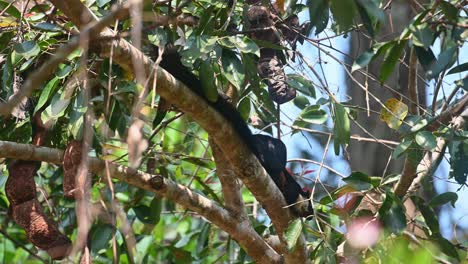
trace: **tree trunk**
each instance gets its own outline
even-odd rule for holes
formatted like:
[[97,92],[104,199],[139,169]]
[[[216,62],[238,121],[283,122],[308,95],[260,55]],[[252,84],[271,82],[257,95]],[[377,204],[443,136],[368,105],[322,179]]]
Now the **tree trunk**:
[[[348,149],[350,159],[349,160],[352,170],[362,171],[371,175],[381,176],[385,174],[402,172],[403,159],[395,160],[391,160],[387,168],[387,163],[391,154],[391,149],[381,144],[366,142],[351,143]],[[398,92],[393,92],[386,88],[377,81],[367,77],[361,72],[356,71],[353,76],[359,83],[368,88],[368,92],[377,96],[383,102],[390,98],[394,98],[401,99],[400,93],[408,95],[407,89],[408,85],[408,70],[409,50],[405,50],[402,58],[406,64],[400,63],[390,77],[384,83]],[[386,11],[387,19],[385,24],[381,26],[381,30],[377,39],[382,42],[387,41],[394,38],[400,34],[404,28],[413,17],[414,12],[407,1],[393,1],[391,8]],[[371,112],[369,118],[366,111],[359,111],[357,122],[378,139],[398,140],[398,134],[387,126],[384,122],[379,119],[379,115]],[[366,96],[366,92],[348,77],[348,94],[352,97],[351,104],[360,106],[364,109],[367,109]],[[370,40],[362,34],[357,34],[353,32],[351,39],[351,57],[356,58],[371,46]],[[369,64],[367,71],[371,76],[378,77],[380,73],[382,59],[381,58]],[[425,86],[422,80],[418,78],[419,101],[421,105],[425,105]],[[380,112],[382,106],[371,97],[369,93],[369,108],[374,111]],[[352,134],[366,135],[364,131],[353,123],[351,129]],[[419,76],[423,76],[419,70],[418,72]],[[408,100],[402,99],[407,104]]]

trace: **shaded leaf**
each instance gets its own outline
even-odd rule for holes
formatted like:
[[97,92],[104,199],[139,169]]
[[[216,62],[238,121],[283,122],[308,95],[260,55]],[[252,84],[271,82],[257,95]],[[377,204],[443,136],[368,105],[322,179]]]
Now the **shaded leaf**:
[[443,205],[450,202],[450,203],[454,209],[455,208],[455,204],[458,199],[458,195],[456,193],[452,192],[447,192],[440,194],[430,200],[429,204],[431,207],[435,207]]
[[334,142],[334,150],[336,155],[340,154],[339,153],[339,146],[342,144],[348,144],[350,139],[350,122],[349,118],[345,109],[341,104],[335,103],[333,104],[335,112],[334,119],[334,126],[333,130],[334,134],[333,136]]
[[359,56],[354,62],[352,66],[351,72],[353,72],[359,69],[366,67],[373,59],[375,55],[373,51],[372,50],[368,50]]
[[397,234],[403,231],[406,227],[406,218],[403,206],[401,200],[388,190],[386,193],[384,202],[379,210],[379,214],[385,227],[389,229],[393,233]]
[[40,49],[38,45],[35,41],[26,41],[24,42],[15,44],[14,48],[17,54],[18,54],[24,57],[29,58],[35,56],[36,56],[40,53]]
[[333,15],[333,17],[336,21],[338,26],[337,29],[338,33],[340,33],[350,29],[353,24],[353,20],[356,13],[356,6],[354,1],[352,0],[331,0],[331,2],[330,9]]
[[447,73],[447,75],[463,72],[468,70],[468,62],[461,64],[454,67]]
[[217,88],[215,84],[215,74],[210,62],[208,61],[203,61],[200,66],[199,73],[201,84],[203,91],[204,94],[207,100],[211,102],[216,102],[218,98],[218,93]]
[[407,40],[401,40],[401,41],[394,43],[384,58],[381,68],[379,79],[382,83],[387,79],[394,70],[406,45]]
[[373,188],[372,182],[370,176],[362,172],[355,171],[355,172],[350,173],[352,174],[345,178],[343,178],[343,181],[355,188],[356,190],[363,191],[369,190]]
[[328,23],[329,17],[329,2],[326,0],[309,0],[307,1],[307,5],[309,8],[309,18],[311,23],[311,27],[315,27],[315,35],[317,35],[323,31],[326,27]]
[[231,51],[224,49],[223,50],[222,57],[221,59],[222,63],[223,73],[226,77],[234,86],[240,90],[243,87],[244,83],[245,75],[244,68],[241,62],[237,56]]

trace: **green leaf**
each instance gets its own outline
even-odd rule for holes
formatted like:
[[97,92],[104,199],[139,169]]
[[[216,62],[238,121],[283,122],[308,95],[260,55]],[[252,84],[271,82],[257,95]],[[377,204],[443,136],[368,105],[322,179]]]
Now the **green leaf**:
[[348,177],[344,178],[343,177],[343,181],[347,183],[354,188],[359,191],[364,191],[372,189],[374,187],[372,184],[371,177],[365,173],[356,171],[357,172],[352,172]]
[[301,219],[295,219],[290,223],[288,227],[285,231],[285,237],[287,245],[287,249],[291,252],[295,247],[299,237],[300,237],[302,230],[302,223]]
[[55,77],[53,79],[48,82],[42,90],[39,100],[35,108],[34,112],[36,112],[44,106],[44,105],[49,99],[51,95],[57,86],[59,78]]
[[244,120],[248,120],[251,110],[251,102],[249,97],[247,96],[245,96],[239,103],[237,108],[243,119]]
[[437,143],[436,138],[431,132],[427,131],[421,131],[416,134],[415,139],[416,143],[423,148],[430,151],[434,150],[437,146]]
[[112,225],[99,225],[92,228],[94,229],[90,232],[91,236],[91,241],[94,241],[91,245],[91,251],[95,253],[99,252],[102,249],[107,249],[109,245],[111,239],[115,231],[114,227],[110,226]]
[[293,100],[294,105],[300,109],[304,110],[304,108],[310,105],[310,103],[307,97],[299,95],[298,97],[297,95],[295,99],[294,97],[294,102]]
[[411,139],[405,138],[404,138],[402,142],[394,149],[392,156],[393,159],[397,159],[398,158],[406,152],[413,142]]
[[151,224],[156,225],[159,223],[161,215],[162,209],[162,199],[158,198],[159,197],[154,197],[150,204],[150,215],[149,219],[151,222]]
[[333,17],[337,23],[338,27],[337,28],[338,33],[342,33],[351,28],[353,24],[353,20],[356,13],[356,6],[354,0],[331,0],[331,2],[330,9],[333,15]]
[[333,130],[334,134],[333,136],[334,140],[334,146],[335,154],[339,156],[339,146],[342,144],[348,144],[350,139],[350,121],[345,108],[339,103],[335,103],[333,104],[335,112],[334,119],[334,126]]
[[239,49],[240,52],[245,53],[251,53],[260,56],[260,50],[256,42],[249,38],[244,36],[245,37],[233,36],[227,36],[229,37],[224,37],[219,39],[218,42],[221,46],[227,47],[229,49],[235,48]]
[[288,74],[287,77],[287,81],[288,85],[304,94],[313,98],[317,98],[316,97],[315,89],[311,81],[308,80],[302,76],[297,74]]
[[43,23],[33,24],[33,28],[38,29],[43,31],[52,32],[61,32],[63,29],[57,25],[51,23],[45,22],[41,22]]
[[385,21],[385,15],[383,10],[379,8],[375,0],[357,0],[357,4],[363,8],[364,8],[367,14],[371,19],[373,24],[374,23],[384,23]]
[[453,208],[455,208],[455,204],[458,199],[458,195],[456,193],[452,192],[447,192],[440,194],[430,200],[429,204],[431,207],[435,207],[443,205],[450,202]]
[[442,11],[447,19],[453,21],[457,21],[458,17],[459,9],[450,3],[446,1],[440,1],[439,3],[442,10]]
[[447,73],[447,75],[463,72],[468,70],[468,62],[461,64],[454,67]]
[[411,24],[410,29],[413,33],[413,37],[412,38],[413,45],[421,47],[427,50],[432,44],[435,38],[434,33],[431,29],[428,24],[424,23],[426,24],[417,25],[417,26],[412,25]]
[[375,54],[372,50],[368,50],[359,56],[354,62],[352,66],[351,72],[353,72],[359,69],[366,67],[373,59],[375,55]]
[[406,218],[404,208],[400,199],[388,190],[386,193],[384,202],[379,210],[379,214],[385,227],[389,229],[393,233],[398,234],[403,231],[406,227]]
[[433,234],[440,234],[440,228],[436,213],[435,213],[433,209],[426,205],[426,204],[423,199],[417,196],[411,196],[411,199],[414,203],[423,216],[426,223],[426,224],[429,228]]
[[[2,14],[4,9],[6,13],[14,17],[19,20],[21,19],[21,12],[13,5],[9,2],[4,1],[0,1],[0,11],[2,11]],[[6,7],[6,11],[5,9]]]
[[309,18],[311,23],[311,27],[315,27],[315,35],[317,35],[323,31],[326,27],[328,23],[329,19],[329,2],[326,0],[309,0],[307,1],[307,5],[309,8]]
[[62,64],[59,66],[59,70],[56,72],[56,76],[60,79],[63,79],[67,77],[71,72],[73,69],[74,68],[70,65],[66,65]]
[[313,124],[322,124],[326,122],[328,118],[326,111],[318,108],[321,106],[313,105],[304,109],[296,120],[295,119],[294,125],[296,125],[300,122],[305,122]]
[[407,41],[405,40],[401,40],[401,41],[394,43],[394,44],[390,49],[385,57],[381,66],[381,69],[379,77],[380,82],[384,82],[390,75],[394,70],[394,69],[398,62],[403,51]]
[[468,142],[464,141],[453,140],[449,142],[448,146],[450,154],[450,167],[451,165],[450,177],[455,179],[459,184],[465,184],[468,176]]
[[197,241],[196,252],[198,253],[202,252],[202,250],[206,249],[206,247],[209,241],[209,237],[212,225],[208,223],[205,223],[201,229],[201,231],[198,236]]
[[209,61],[203,61],[200,66],[199,72],[201,84],[203,91],[204,94],[207,100],[211,102],[216,102],[218,98],[218,93],[217,88],[215,84],[215,76],[214,71]]
[[374,38],[375,37],[374,24],[373,20],[370,15],[366,10],[360,3],[361,1],[357,0],[359,1],[356,1],[357,7],[357,9],[361,18],[362,23],[363,21],[364,26],[372,38]]
[[18,54],[26,58],[28,58],[36,56],[40,53],[40,48],[36,42],[34,41],[26,41],[26,42],[15,44],[14,49],[16,52]]
[[452,243],[443,237],[442,236],[441,234],[435,234],[437,235],[431,237],[434,239],[435,239],[441,250],[446,255],[456,259],[459,261],[460,259],[460,257],[456,248]]
[[426,49],[422,48],[423,47],[414,46],[415,51],[419,61],[423,68],[426,73],[430,70],[437,61],[434,54],[430,48]]
[[429,78],[435,78],[445,69],[449,67],[455,62],[457,57],[456,55],[457,47],[452,47],[442,51],[439,55],[437,59],[437,63],[433,64],[431,68],[429,69],[427,73]]
[[224,49],[223,50],[222,57],[221,59],[222,63],[223,73],[228,80],[239,90],[241,90],[244,84],[245,75],[244,68],[241,62],[237,56],[231,51]]

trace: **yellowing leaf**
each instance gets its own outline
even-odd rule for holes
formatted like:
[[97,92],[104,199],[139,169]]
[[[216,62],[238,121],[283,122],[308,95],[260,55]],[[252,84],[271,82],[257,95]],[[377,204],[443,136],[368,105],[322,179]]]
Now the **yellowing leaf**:
[[386,106],[386,108],[382,108],[380,114],[380,119],[385,122],[386,122],[389,127],[395,130],[397,130],[408,113],[408,106],[400,101],[394,98],[390,98],[392,99],[387,100],[384,105]]
[[277,0],[276,3],[278,10],[281,14],[283,14],[285,9],[284,4],[285,6],[284,0]]
[[15,27],[18,25],[17,20],[13,17],[8,17],[0,16],[0,28]]

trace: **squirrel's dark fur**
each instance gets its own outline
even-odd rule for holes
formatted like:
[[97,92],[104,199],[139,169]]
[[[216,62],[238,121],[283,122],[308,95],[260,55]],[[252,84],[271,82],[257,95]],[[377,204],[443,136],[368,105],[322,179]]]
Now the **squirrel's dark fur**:
[[278,187],[281,191],[288,205],[294,205],[290,207],[296,216],[305,217],[314,214],[310,200],[310,193],[303,190],[286,169],[286,147],[281,140],[265,135],[253,135],[250,129],[234,106],[229,102],[227,96],[220,92],[216,102],[211,102],[205,99],[200,80],[187,68],[182,64],[180,55],[175,48],[165,48],[160,65],[163,68],[205,100],[231,123],[235,130],[258,159]]

